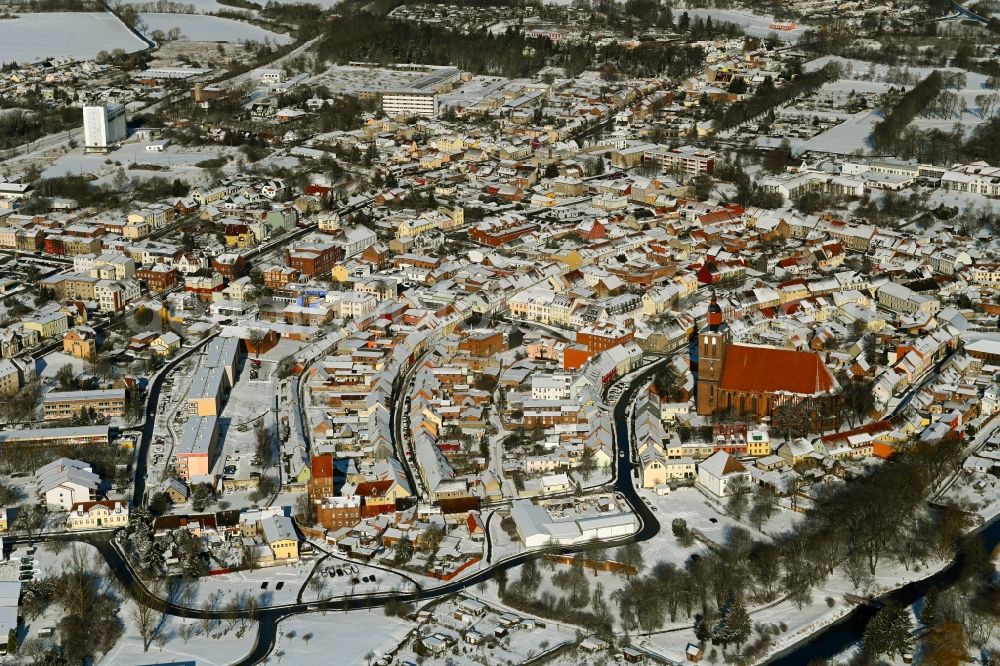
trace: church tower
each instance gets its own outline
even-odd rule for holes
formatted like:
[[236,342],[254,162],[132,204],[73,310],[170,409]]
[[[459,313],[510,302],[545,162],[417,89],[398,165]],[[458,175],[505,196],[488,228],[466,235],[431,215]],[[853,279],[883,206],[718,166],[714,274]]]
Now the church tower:
[[722,373],[728,339],[728,331],[723,329],[723,313],[713,292],[707,315],[708,326],[699,332],[698,349],[698,362],[696,404],[698,415],[712,415],[718,407],[718,388]]

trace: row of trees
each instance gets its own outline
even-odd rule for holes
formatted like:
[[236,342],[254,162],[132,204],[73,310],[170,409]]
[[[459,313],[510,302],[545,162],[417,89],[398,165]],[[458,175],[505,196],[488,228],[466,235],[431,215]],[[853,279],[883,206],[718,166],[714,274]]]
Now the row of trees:
[[412,62],[455,66],[468,71],[516,78],[529,76],[543,67],[547,58],[555,54],[556,50],[551,40],[529,39],[514,29],[497,35],[484,32],[466,35],[436,26],[411,24],[363,14],[339,18],[316,44],[317,54],[320,59],[343,63],[356,60],[381,63]]
[[872,138],[875,150],[883,154],[895,154],[896,140],[906,126],[920,113],[925,110],[942,91],[944,83],[943,77],[939,70],[935,70],[910,90],[902,95],[882,121],[875,125],[872,134]]
[[753,120],[773,109],[799,96],[812,92],[824,84],[840,77],[841,69],[839,64],[832,62],[815,71],[797,75],[780,87],[776,87],[769,76],[757,88],[754,94],[740,102],[735,103],[717,114],[715,121],[717,130],[727,130]]

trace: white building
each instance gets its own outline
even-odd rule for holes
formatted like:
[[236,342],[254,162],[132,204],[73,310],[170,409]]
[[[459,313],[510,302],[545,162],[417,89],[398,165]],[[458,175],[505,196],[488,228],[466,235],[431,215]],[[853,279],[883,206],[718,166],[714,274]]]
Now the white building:
[[122,105],[113,104],[106,106],[86,106],[83,110],[85,152],[107,152],[113,145],[127,137],[126,118],[126,108]]
[[698,464],[698,484],[717,496],[722,497],[731,494],[735,484],[742,482],[749,485],[750,475],[744,466],[733,456],[723,451],[719,451]]
[[605,513],[574,518],[554,519],[545,508],[537,505],[526,499],[517,499],[511,505],[511,516],[515,523],[516,531],[526,548],[536,548],[551,544],[566,545],[589,542],[594,539],[607,539],[627,536],[637,531],[639,526],[637,518],[630,512]]
[[531,398],[534,400],[562,400],[570,398],[570,384],[573,379],[571,375],[561,373],[552,375],[533,375],[531,378]]
[[389,117],[403,116],[408,117],[415,116],[433,118],[437,116],[439,107],[437,93],[432,91],[408,90],[409,91],[387,92],[382,95],[382,112]]
[[100,478],[87,463],[65,458],[60,458],[36,470],[35,475],[37,494],[50,508],[68,511],[76,503],[94,501],[100,484]]

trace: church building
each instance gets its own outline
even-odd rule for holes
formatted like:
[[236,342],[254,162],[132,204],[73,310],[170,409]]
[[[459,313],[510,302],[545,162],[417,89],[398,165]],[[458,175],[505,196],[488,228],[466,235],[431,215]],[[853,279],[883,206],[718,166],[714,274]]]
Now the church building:
[[724,324],[722,311],[713,294],[708,313],[708,326],[698,334],[697,413],[706,416],[716,414],[729,413],[735,416],[759,419],[770,415],[778,405],[810,398],[834,399],[839,390],[837,381],[817,353],[768,346],[735,344],[730,341],[730,333]]

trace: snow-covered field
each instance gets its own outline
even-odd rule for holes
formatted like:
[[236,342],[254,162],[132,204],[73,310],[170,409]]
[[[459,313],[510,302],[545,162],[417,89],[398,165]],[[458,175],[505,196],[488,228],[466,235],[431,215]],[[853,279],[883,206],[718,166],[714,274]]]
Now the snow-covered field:
[[271,655],[273,661],[285,661],[290,664],[368,664],[364,656],[370,651],[380,656],[394,649],[416,625],[410,621],[386,616],[380,608],[366,611],[312,613],[283,620],[279,625],[279,635]]
[[[847,70],[844,78],[821,87],[820,93],[847,93],[853,90],[858,93],[883,93],[893,86],[900,86],[888,80],[889,67],[856,60],[826,56],[807,63],[804,68],[808,71],[813,71],[832,61],[840,62]],[[951,91],[957,93],[965,105],[966,110],[950,118],[917,118],[912,122],[917,128],[951,130],[957,123],[968,130],[989,119],[981,114],[976,97],[991,92],[986,83],[987,77],[979,73],[951,68],[938,68],[947,74],[965,74],[965,83]],[[864,147],[865,129],[870,122],[878,121],[879,116],[872,111],[856,115],[853,119],[798,146],[800,150],[812,149],[845,154]],[[931,73],[932,68],[912,67],[907,69],[917,82]]]
[[819,151],[847,155],[859,150],[866,151],[869,147],[867,142],[872,130],[872,125],[882,118],[876,111],[865,111],[857,114],[840,124],[803,142],[792,142],[796,154],[809,150]]
[[44,177],[62,176],[68,173],[75,175],[82,174],[92,174],[96,176],[105,176],[111,174],[118,169],[118,163],[126,169],[130,178],[147,178],[154,175],[166,176],[168,171],[130,170],[130,165],[137,164],[143,165],[147,164],[170,167],[170,178],[181,176],[192,182],[205,176],[203,170],[193,165],[199,162],[214,158],[226,153],[234,153],[234,149],[212,146],[193,148],[169,147],[163,152],[146,152],[144,143],[128,143],[108,155],[85,155],[80,148],[61,157],[43,172]]
[[145,43],[133,34],[112,14],[99,12],[53,12],[49,13],[25,13],[14,19],[0,20],[0,65],[13,62],[25,63],[51,57],[70,57],[80,59],[92,58],[101,50],[111,51],[119,47],[127,52],[138,51],[146,47]]
[[125,626],[124,634],[112,650],[94,663],[101,666],[113,666],[129,664],[180,663],[195,663],[206,666],[223,666],[233,663],[252,649],[257,633],[255,622],[248,622],[244,628],[238,624],[230,628],[227,623],[213,622],[207,634],[204,626],[200,621],[170,616],[165,616],[157,637],[146,652],[133,616],[135,605],[130,599],[123,606],[119,616]]
[[168,31],[176,27],[180,29],[182,37],[192,41],[219,42],[236,42],[245,41],[268,42],[283,45],[292,41],[291,36],[269,31],[252,24],[220,17],[197,14],[146,13],[140,16],[145,25],[147,34],[155,30]]
[[[286,604],[295,602],[299,591],[302,587],[314,563],[309,561],[303,561],[298,564],[286,566],[269,567],[200,578],[197,585],[193,590],[194,600],[191,605],[198,606],[213,597],[220,602],[217,607],[223,607],[234,598],[240,598],[246,595],[256,596],[262,607]],[[278,583],[283,583],[280,590],[275,589]],[[263,583],[267,583],[266,589],[262,589]]]

